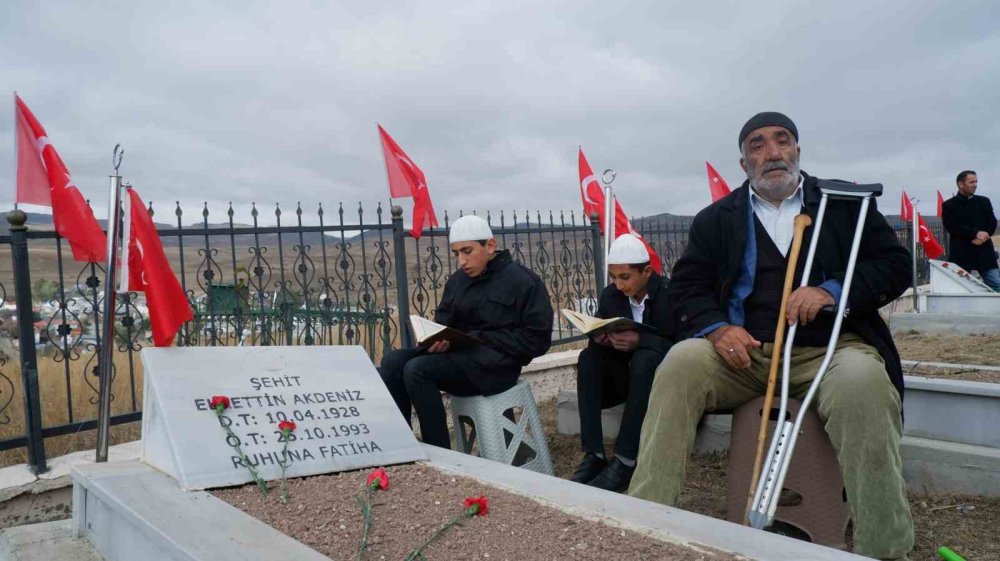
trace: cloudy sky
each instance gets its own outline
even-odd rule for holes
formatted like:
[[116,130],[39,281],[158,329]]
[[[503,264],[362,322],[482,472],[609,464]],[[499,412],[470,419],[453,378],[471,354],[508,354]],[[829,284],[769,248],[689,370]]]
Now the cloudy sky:
[[[245,222],[251,200],[268,209],[301,201],[307,209],[383,201],[389,196],[375,123],[381,123],[424,170],[437,210],[580,209],[575,150],[581,144],[595,170],[615,168],[618,197],[629,214],[693,214],[709,201],[704,161],[710,161],[734,187],[742,181],[735,138],[743,122],[756,111],[781,110],[799,125],[803,169],[815,175],[886,184],[885,211],[898,212],[900,187],[921,198],[921,210],[933,214],[935,190],[953,191],[955,173],[968,167],[979,171],[981,194],[1000,194],[1000,32],[990,2],[793,2],[520,2],[359,2],[79,2],[6,0],[0,28],[0,91],[18,91],[42,122],[84,194],[105,208],[112,146],[119,142],[127,149],[122,174],[160,210],[179,199],[193,221],[205,200],[218,219],[229,200]],[[13,104],[0,113],[0,208],[9,208],[13,198]]]

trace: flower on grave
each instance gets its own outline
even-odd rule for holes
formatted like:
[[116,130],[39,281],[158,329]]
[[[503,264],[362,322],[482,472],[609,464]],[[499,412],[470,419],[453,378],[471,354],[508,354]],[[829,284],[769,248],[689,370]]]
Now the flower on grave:
[[286,471],[291,462],[287,453],[289,441],[294,440],[292,433],[297,427],[295,422],[288,420],[284,420],[278,423],[278,428],[281,434],[280,439],[283,443],[283,448],[278,463],[281,469],[281,473],[279,485],[280,489],[280,499],[283,504],[287,504],[289,497],[289,493],[287,487]]
[[465,509],[462,513],[455,516],[440,528],[418,547],[410,551],[404,561],[416,561],[423,558],[423,550],[432,543],[446,531],[452,527],[476,516],[485,516],[489,510],[487,497],[483,496],[477,497],[467,497],[464,502]]
[[358,498],[358,502],[362,515],[362,528],[361,537],[357,553],[356,560],[361,561],[367,552],[368,544],[368,536],[372,520],[372,510],[373,506],[372,499],[374,493],[378,490],[388,490],[389,486],[389,476],[385,469],[380,467],[374,470],[368,475],[364,491]]
[[483,496],[477,497],[469,497],[465,499],[464,503],[467,512],[474,516],[485,516],[489,510],[487,497]]
[[210,408],[216,412],[216,414],[220,416],[223,415],[224,410],[230,408],[230,399],[226,396],[216,395],[218,396],[212,396],[209,403]]
[[232,447],[243,464],[248,470],[263,495],[267,495],[269,491],[267,482],[261,478],[255,467],[251,463],[241,446],[242,441],[232,430],[233,421],[225,415],[225,410],[229,408],[231,404],[230,399],[226,396],[218,395],[211,397],[209,404],[210,408],[216,413],[219,423],[226,435],[226,443]]
[[388,490],[389,486],[389,474],[381,467],[376,469],[368,475],[367,484],[373,490],[381,489],[382,490]]

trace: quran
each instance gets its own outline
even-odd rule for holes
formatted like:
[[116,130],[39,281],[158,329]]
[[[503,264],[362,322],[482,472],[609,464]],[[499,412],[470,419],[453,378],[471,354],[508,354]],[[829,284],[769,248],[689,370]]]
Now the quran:
[[636,322],[631,319],[622,317],[610,318],[599,318],[567,309],[562,309],[561,313],[571,324],[584,334],[589,334],[602,331],[608,333],[633,330],[636,331],[645,331],[653,333],[657,331],[654,327],[642,323]]
[[458,330],[426,319],[418,315],[410,315],[410,322],[418,346],[429,346],[441,340],[446,340],[450,342],[452,348],[466,348],[486,343],[480,339]]

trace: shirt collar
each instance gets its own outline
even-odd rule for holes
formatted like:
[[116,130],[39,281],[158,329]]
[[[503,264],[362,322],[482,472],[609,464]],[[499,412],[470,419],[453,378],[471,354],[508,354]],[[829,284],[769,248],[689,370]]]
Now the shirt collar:
[[[787,201],[798,202],[800,207],[802,206],[804,177],[800,174],[799,181],[795,191],[788,197],[784,200]],[[754,206],[762,204],[766,204],[771,208],[775,208],[771,203],[756,193],[752,185],[748,188],[751,204]]]
[[645,303],[649,298],[649,293],[647,292],[642,299],[642,300],[637,302],[633,297],[628,297],[628,299],[631,305],[637,307],[641,305],[644,305]]

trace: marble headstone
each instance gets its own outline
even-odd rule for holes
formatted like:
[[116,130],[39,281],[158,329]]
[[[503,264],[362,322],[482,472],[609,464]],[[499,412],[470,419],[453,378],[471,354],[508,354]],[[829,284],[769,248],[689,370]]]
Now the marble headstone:
[[[253,481],[245,463],[253,465],[265,480],[278,480],[284,443],[277,425],[281,420],[293,420],[297,426],[287,448],[290,461],[285,477],[313,475],[427,459],[362,346],[291,346],[287,347],[207,347],[145,348],[141,353],[144,366],[144,410],[142,426],[142,460],[178,480],[182,488],[191,490],[234,485]],[[213,395],[229,396],[232,404],[221,420],[208,405]],[[237,440],[228,439],[221,423],[229,423]],[[245,455],[242,459],[233,444],[238,444]]]

